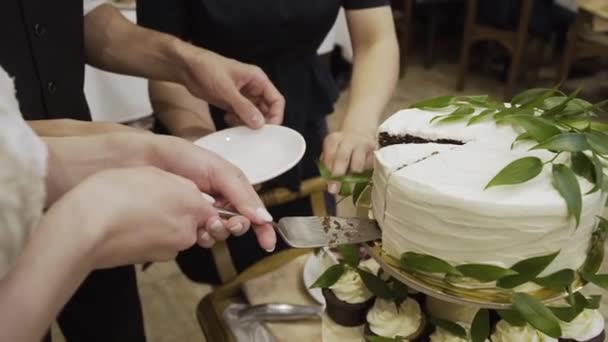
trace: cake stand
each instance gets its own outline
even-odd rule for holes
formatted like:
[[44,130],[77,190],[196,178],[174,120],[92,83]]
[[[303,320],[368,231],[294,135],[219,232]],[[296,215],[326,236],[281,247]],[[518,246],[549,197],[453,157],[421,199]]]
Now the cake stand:
[[[399,264],[399,260],[389,255],[383,250],[381,241],[375,241],[366,244],[369,255],[378,262],[383,271],[414,290],[443,301],[459,305],[464,305],[482,308],[502,310],[512,308],[511,297],[515,291],[511,289],[504,289],[492,286],[454,281],[446,281],[444,277],[402,269]],[[569,294],[565,291],[560,291],[541,288],[525,292],[538,299],[545,304],[563,299]],[[361,217],[371,217],[371,187],[368,187],[361,195],[356,204],[357,214]],[[577,275],[572,286],[572,291],[576,292],[583,288],[586,282]]]

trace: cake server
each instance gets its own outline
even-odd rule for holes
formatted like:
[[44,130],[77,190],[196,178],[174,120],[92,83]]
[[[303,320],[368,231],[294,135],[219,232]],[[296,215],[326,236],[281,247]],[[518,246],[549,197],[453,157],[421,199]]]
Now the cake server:
[[[347,244],[354,244],[378,240],[381,238],[381,232],[375,220],[353,217],[342,217],[326,216],[322,217],[310,216],[308,217],[283,217],[276,223],[272,223],[275,229],[288,245],[295,248],[313,248],[329,246],[330,247]],[[217,209],[220,215],[224,218],[229,218],[238,214],[234,212],[223,209]]]

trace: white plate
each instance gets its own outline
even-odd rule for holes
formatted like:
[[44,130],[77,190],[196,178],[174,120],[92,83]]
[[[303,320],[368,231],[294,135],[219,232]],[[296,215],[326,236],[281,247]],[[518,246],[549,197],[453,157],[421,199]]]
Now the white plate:
[[305,152],[306,144],[303,137],[296,131],[287,127],[272,125],[267,125],[258,130],[253,130],[243,126],[235,127],[219,131],[198,139],[194,143],[199,146],[215,152],[238,167],[244,172],[251,184],[259,184],[276,177],[289,170],[299,162]]
[[323,250],[316,255],[312,254],[306,261],[303,270],[303,281],[306,289],[313,299],[324,306],[325,302],[321,289],[317,288],[310,289],[310,287],[324,271],[332,265],[337,264],[338,262],[335,256],[328,248],[323,248]]

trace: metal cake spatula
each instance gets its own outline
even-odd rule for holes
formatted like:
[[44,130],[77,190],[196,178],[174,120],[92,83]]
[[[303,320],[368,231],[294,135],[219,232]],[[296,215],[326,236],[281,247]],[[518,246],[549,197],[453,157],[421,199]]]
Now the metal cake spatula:
[[[321,217],[309,216],[311,217],[285,217],[280,219],[277,223],[273,223],[274,227],[289,246],[297,248],[313,248],[329,246],[331,247],[346,244],[353,244],[377,240],[381,238],[381,232],[374,220],[352,217],[345,218],[329,216]],[[223,209],[217,209],[222,217],[228,218],[239,214]]]

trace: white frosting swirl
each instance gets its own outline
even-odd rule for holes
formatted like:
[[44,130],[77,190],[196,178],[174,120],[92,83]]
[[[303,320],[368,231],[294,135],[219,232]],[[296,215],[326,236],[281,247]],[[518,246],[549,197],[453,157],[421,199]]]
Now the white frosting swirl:
[[398,307],[393,301],[377,298],[373,306],[367,314],[367,320],[371,331],[380,336],[392,338],[397,336],[408,337],[416,333],[419,329],[422,323],[422,313],[419,305],[415,300],[408,298]]
[[601,334],[604,329],[604,319],[601,313],[597,310],[586,309],[581,313],[571,322],[560,322],[563,338],[573,339],[577,341],[587,341]]
[[373,295],[364,284],[359,274],[354,270],[348,267],[347,269],[337,282],[329,287],[329,288],[339,300],[352,304],[357,304],[362,303],[370,299]]
[[[455,335],[444,329],[437,327],[436,329],[430,337],[430,342],[469,342],[471,338],[463,338]],[[468,337],[470,332],[469,330],[469,326],[462,323],[458,322],[456,323],[466,329]],[[490,340],[486,338],[485,342],[490,342]]]
[[491,337],[492,342],[515,342],[513,341],[522,342],[557,342],[558,339],[548,336],[528,325],[521,327],[511,325],[503,320],[497,323],[495,332]]
[[378,275],[380,267],[380,265],[373,259],[371,258],[364,261],[361,261],[359,265],[360,268],[369,272],[375,275]]

